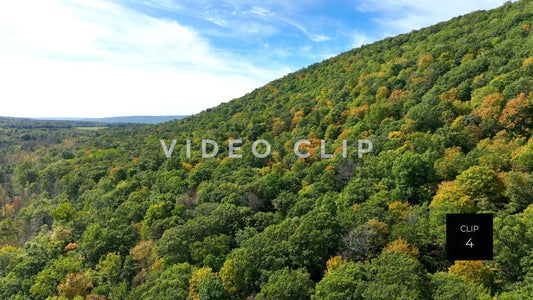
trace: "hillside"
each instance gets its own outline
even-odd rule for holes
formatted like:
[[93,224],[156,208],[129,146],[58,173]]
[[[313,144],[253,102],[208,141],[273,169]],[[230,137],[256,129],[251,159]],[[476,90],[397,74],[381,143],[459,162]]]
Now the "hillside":
[[[93,299],[494,299],[525,299],[533,297],[533,54],[533,0],[523,0],[489,11],[474,12],[424,29],[366,45],[288,75],[246,95],[193,116],[163,124],[83,131],[61,128],[0,127],[0,299],[70,299],[92,295]],[[445,251],[445,215],[449,213],[494,213],[494,259],[483,261],[449,261]],[[271,154],[261,159],[251,154],[252,142],[262,139],[271,143]],[[215,158],[201,158],[201,140],[216,140],[220,151]],[[242,158],[229,158],[228,144],[231,139],[242,139]],[[298,158],[293,151],[296,140],[309,139],[308,158]],[[167,159],[159,140],[177,140],[173,155]],[[357,140],[371,140],[373,150],[359,157]],[[325,141],[326,153],[336,153],[333,159],[320,158],[321,139]],[[347,158],[343,157],[343,140],[348,141]],[[186,141],[191,140],[191,157],[187,157]]]

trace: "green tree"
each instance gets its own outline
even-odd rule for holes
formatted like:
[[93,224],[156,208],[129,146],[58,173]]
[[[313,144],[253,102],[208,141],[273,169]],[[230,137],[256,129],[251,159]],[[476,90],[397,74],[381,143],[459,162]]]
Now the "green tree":
[[96,267],[97,273],[99,280],[103,283],[112,284],[116,284],[120,279],[122,264],[121,258],[119,254],[115,252],[111,252],[106,255],[101,257],[99,263]]
[[261,292],[257,296],[258,299],[279,299],[281,300],[286,299],[308,299],[313,292],[313,283],[310,278],[310,275],[303,269],[292,270],[287,267],[273,273],[269,277],[268,282],[261,288]]
[[428,296],[426,282],[426,274],[421,264],[409,254],[395,251],[387,251],[382,253],[379,257],[373,260],[371,264],[370,275],[370,281],[366,289],[363,293],[363,297],[367,299],[426,299]]
[[83,271],[83,262],[79,259],[75,257],[61,257],[57,259],[50,261],[42,271],[38,273],[35,279],[35,283],[31,287],[30,292],[33,297],[40,299],[44,299],[55,295],[56,289],[59,283],[65,279],[68,274]]
[[484,299],[488,300],[492,299],[489,292],[487,290],[483,285],[470,282],[452,273],[439,272],[431,275],[431,295],[432,299],[441,300],[453,300]]
[[465,193],[467,195],[474,199],[482,209],[489,210],[496,208],[501,207],[502,203],[502,195],[504,187],[501,181],[498,177],[495,171],[483,166],[473,166],[460,174],[457,178],[457,184]]
[[522,258],[527,256],[528,251],[533,247],[533,239],[528,232],[528,228],[518,215],[503,215],[495,218],[494,223],[494,251],[495,255],[494,259],[502,274],[507,281],[513,282],[523,278],[524,274],[520,262]]
[[138,299],[140,298],[150,300],[166,300],[187,299],[189,292],[189,284],[194,268],[190,265],[186,263],[172,265],[156,273],[150,275],[147,281],[143,283],[131,291],[128,299]]
[[73,220],[76,216],[77,211],[74,208],[71,203],[67,202],[63,203],[59,203],[55,209],[50,210],[50,215],[56,222],[63,223],[67,223]]
[[335,218],[329,212],[317,211],[316,210],[302,217],[300,224],[294,233],[289,239],[290,256],[295,265],[306,268],[313,275],[319,275],[324,268],[326,260],[334,254],[340,243],[339,232],[340,234],[340,228]]
[[209,274],[198,284],[198,295],[199,299],[212,300],[219,300],[228,299],[228,293],[224,288],[223,283],[220,277],[216,276],[213,274]]
[[369,277],[369,270],[368,266],[360,262],[347,262],[342,264],[336,269],[326,274],[316,286],[316,291],[312,298],[315,299],[339,300],[358,299],[363,299],[362,295],[368,283]]

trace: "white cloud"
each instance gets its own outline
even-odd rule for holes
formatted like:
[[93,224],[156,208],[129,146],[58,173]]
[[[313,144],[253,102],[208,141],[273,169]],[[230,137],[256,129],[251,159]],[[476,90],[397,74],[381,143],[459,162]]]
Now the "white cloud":
[[0,82],[2,82],[0,115],[23,116],[104,116],[138,114],[190,114],[242,95],[256,87],[286,73],[287,69],[262,69],[254,67],[244,59],[232,54],[214,50],[209,43],[194,30],[171,20],[156,19],[115,4],[96,1],[16,0],[0,2]]
[[134,115],[138,114],[153,115],[192,114],[204,108],[215,106],[222,100],[231,100],[232,95],[239,96],[256,87],[258,83],[253,79],[230,75],[224,77],[200,72],[192,72],[182,73],[171,70],[165,71],[157,71],[128,68],[102,63],[78,63],[62,62],[37,58],[23,58],[1,54],[0,64],[11,71],[5,77],[2,71],[0,77],[3,87],[0,93],[2,100],[1,115],[26,116],[30,117],[43,116],[95,116]]
[[325,41],[330,40],[330,37],[323,35],[317,34],[310,32],[303,26],[293,21],[287,20],[285,20],[283,21],[297,28],[305,34],[311,41],[316,42],[321,42]]
[[249,13],[265,18],[271,17],[275,15],[274,13],[269,10],[269,9],[257,6],[253,6]]
[[455,16],[462,15],[477,10],[497,8],[508,0],[452,0],[442,1],[420,0],[357,0],[356,8],[361,12],[376,12],[382,15],[374,20],[385,26],[388,35],[392,35],[432,25],[441,21],[445,21]]
[[353,33],[347,34],[351,37],[352,45],[353,48],[357,48],[369,43],[370,43],[376,40],[375,39],[365,34],[361,33],[357,31],[351,32]]
[[307,7],[316,4],[317,0],[303,0],[297,1],[275,0],[266,1],[258,0],[187,0],[179,1],[180,5],[171,0],[153,0],[146,3],[154,7],[172,12],[179,12],[190,17],[202,19],[224,28],[224,31],[213,31],[209,33],[219,37],[235,37],[268,38],[282,30],[282,27],[289,25],[298,29],[312,42],[322,42],[332,39],[325,35],[312,32],[295,20],[287,18],[298,16],[297,12],[305,12]]

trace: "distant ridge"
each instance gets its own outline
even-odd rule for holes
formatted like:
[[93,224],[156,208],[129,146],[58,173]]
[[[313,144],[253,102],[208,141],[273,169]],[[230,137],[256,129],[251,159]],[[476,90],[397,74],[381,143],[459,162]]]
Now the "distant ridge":
[[134,123],[153,124],[157,124],[167,122],[172,120],[185,118],[186,116],[179,115],[175,116],[121,116],[115,117],[93,118],[81,118],[59,117],[51,117],[33,118],[39,120],[53,120],[76,121],[102,122],[105,123]]

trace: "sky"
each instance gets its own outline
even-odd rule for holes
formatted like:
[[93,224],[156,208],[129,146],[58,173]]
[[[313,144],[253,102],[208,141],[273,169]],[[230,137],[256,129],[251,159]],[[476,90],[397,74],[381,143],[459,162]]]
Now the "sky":
[[505,0],[451,0],[443,1],[421,0],[321,0],[217,0],[78,0],[17,0],[13,1],[0,1],[0,116],[25,117],[100,117],[142,115],[189,115],[241,96],[273,80],[304,67],[357,47],[388,37],[418,29],[476,10],[495,8],[503,4]]

